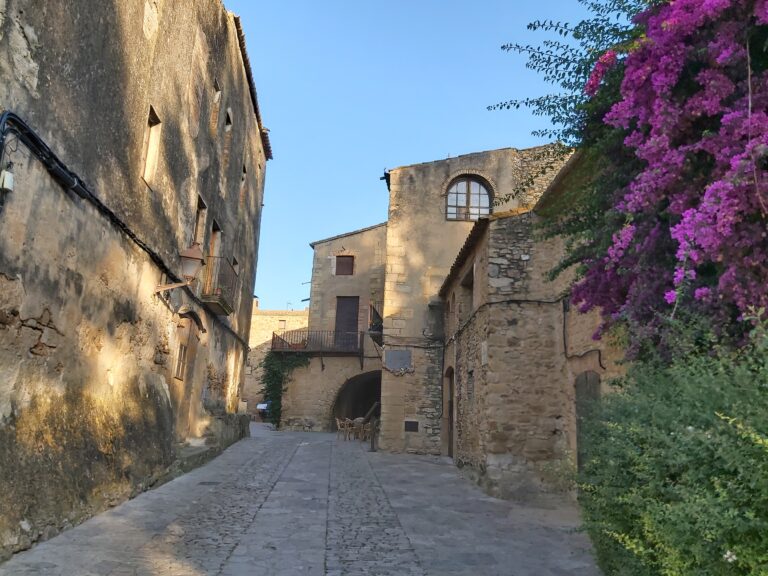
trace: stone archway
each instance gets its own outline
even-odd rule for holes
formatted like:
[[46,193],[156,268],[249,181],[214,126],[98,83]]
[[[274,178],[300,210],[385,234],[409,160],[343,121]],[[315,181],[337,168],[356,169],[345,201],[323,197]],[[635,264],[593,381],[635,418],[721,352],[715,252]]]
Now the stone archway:
[[374,412],[375,417],[380,417],[381,387],[381,370],[375,370],[351,377],[342,385],[337,394],[331,413],[331,431],[336,429],[336,418],[342,419],[347,418],[353,419],[359,417],[365,416],[375,403],[380,403]]

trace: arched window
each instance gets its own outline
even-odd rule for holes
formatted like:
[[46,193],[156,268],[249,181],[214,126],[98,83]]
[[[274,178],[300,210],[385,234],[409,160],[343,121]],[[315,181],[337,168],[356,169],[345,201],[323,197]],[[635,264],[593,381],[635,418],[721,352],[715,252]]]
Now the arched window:
[[476,220],[481,217],[489,215],[491,211],[490,202],[491,198],[487,186],[478,179],[467,176],[457,178],[451,184],[446,195],[446,220]]

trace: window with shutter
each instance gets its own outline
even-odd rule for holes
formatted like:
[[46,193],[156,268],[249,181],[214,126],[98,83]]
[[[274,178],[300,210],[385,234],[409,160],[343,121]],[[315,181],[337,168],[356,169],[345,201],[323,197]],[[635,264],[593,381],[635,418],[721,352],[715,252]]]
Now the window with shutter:
[[354,256],[336,256],[336,268],[335,275],[353,275],[354,267]]

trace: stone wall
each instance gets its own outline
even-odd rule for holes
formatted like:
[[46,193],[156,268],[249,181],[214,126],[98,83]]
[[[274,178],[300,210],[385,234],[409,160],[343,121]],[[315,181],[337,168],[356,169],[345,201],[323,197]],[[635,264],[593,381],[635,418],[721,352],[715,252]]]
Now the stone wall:
[[[173,461],[178,440],[206,436],[221,446],[235,439],[228,423],[241,430],[230,413],[237,408],[247,343],[266,160],[269,153],[244,64],[238,24],[217,0],[196,0],[183,5],[148,1],[44,3],[28,0],[0,1],[0,102],[26,120],[98,199],[95,203],[64,189],[12,134],[3,159],[14,161],[15,190],[4,198],[0,216],[0,558],[71,525],[155,482]],[[200,300],[209,261],[196,285],[155,294],[156,285],[169,282],[168,273],[181,277],[180,253],[198,239],[208,255],[224,258],[233,269],[232,315],[220,316]],[[149,123],[160,120],[153,171],[147,172]]]
[[[442,293],[447,303],[461,300],[463,278],[474,272],[475,306],[468,320],[463,320],[464,310],[446,305],[447,343],[444,368],[446,394],[452,374],[454,393],[454,459],[485,489],[494,495],[528,500],[544,492],[566,486],[576,449],[575,379],[582,371],[594,371],[604,379],[619,374],[618,352],[604,342],[595,342],[588,338],[598,325],[597,315],[580,315],[565,305],[564,294],[573,276],[566,274],[553,281],[547,280],[547,274],[564,254],[560,239],[536,240],[535,217],[531,212],[492,216],[487,225],[477,224],[482,236],[473,231],[474,241],[464,252]],[[444,417],[443,450],[449,445],[450,419]],[[451,399],[446,396],[443,403],[450,405]]]
[[249,351],[245,371],[245,377],[242,398],[247,404],[247,412],[252,415],[257,414],[257,404],[262,402],[263,396],[261,379],[263,370],[260,366],[271,346],[273,333],[283,330],[294,330],[308,327],[308,310],[264,310],[257,307],[258,301],[255,301],[251,321],[249,343]]
[[[442,377],[441,363],[442,312],[439,308],[438,292],[475,222],[446,220],[446,192],[452,181],[459,176],[475,176],[485,181],[498,202],[493,211],[504,211],[532,205],[555,174],[555,169],[537,178],[525,193],[519,193],[522,184],[548,160],[542,155],[546,148],[519,150],[507,148],[394,169],[389,172],[390,203],[387,230],[384,317],[384,341],[386,348],[411,350],[412,364],[406,373],[383,372],[381,445],[384,449],[436,453],[441,451],[440,429],[442,414],[441,399]],[[405,432],[405,421],[419,419],[419,433]]]
[[[358,330],[368,330],[369,303],[383,300],[384,267],[386,235],[387,226],[382,224],[374,227],[311,243],[314,250],[310,300],[309,327],[312,330],[334,331],[335,327],[336,313],[336,297],[343,296],[359,298],[359,307]],[[354,258],[354,269],[352,275],[337,275],[335,268],[336,256],[350,256]]]
[[327,357],[314,356],[307,367],[295,369],[291,374],[283,393],[283,419],[285,426],[290,427],[298,423],[309,423],[315,431],[334,431],[333,409],[340,391],[349,380],[361,375],[381,371],[381,361],[376,353],[372,342],[367,337],[364,362],[362,368],[358,357],[331,356]]
[[[368,331],[370,306],[383,301],[384,259],[386,225],[382,224],[311,243],[314,252],[308,328],[312,331],[334,332],[336,325],[336,298],[342,296],[359,298],[357,331]],[[333,410],[339,391],[346,382],[357,376],[381,370],[381,351],[367,334],[363,339],[363,364],[361,368],[359,355],[335,355],[332,351],[313,357],[308,367],[294,370],[283,397],[283,421],[289,426],[294,422],[311,422],[314,429],[329,430],[333,428]],[[354,256],[353,275],[338,275],[335,268],[336,256]]]

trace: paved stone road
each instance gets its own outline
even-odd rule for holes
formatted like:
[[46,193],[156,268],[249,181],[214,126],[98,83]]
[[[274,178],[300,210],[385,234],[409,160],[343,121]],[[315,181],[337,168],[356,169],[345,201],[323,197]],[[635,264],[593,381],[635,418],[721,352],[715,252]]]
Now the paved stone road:
[[461,476],[447,459],[367,452],[363,444],[338,440],[331,434],[268,431],[265,427],[253,426],[253,437],[239,442],[209,464],[103,514],[0,565],[0,576],[204,576],[282,575],[379,576],[598,576],[584,535],[573,531],[578,522],[574,511],[526,507],[490,498]]

